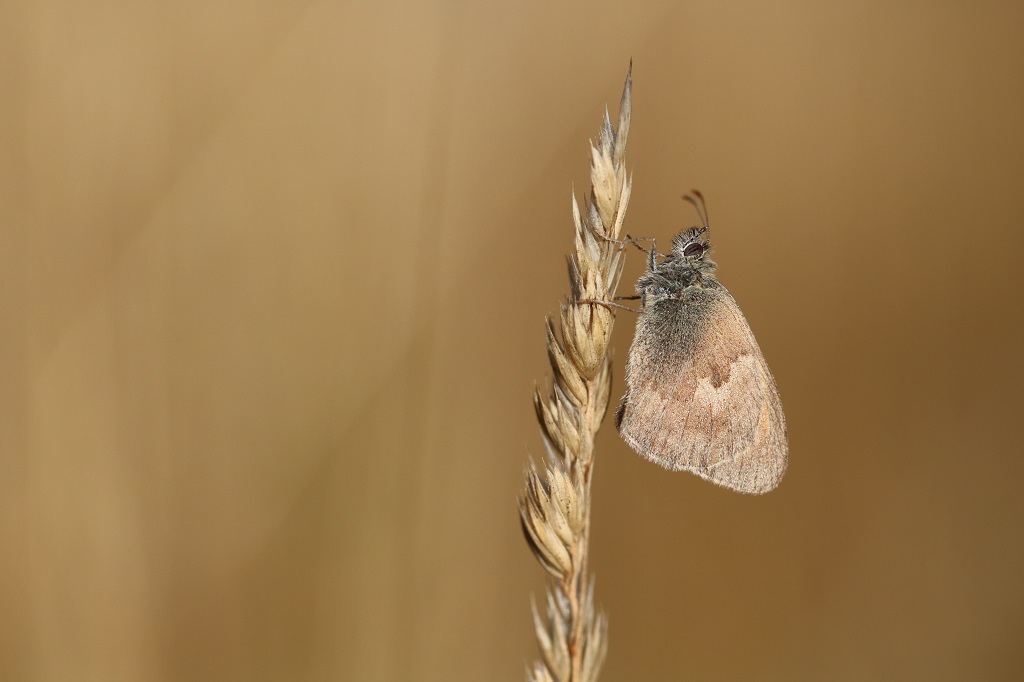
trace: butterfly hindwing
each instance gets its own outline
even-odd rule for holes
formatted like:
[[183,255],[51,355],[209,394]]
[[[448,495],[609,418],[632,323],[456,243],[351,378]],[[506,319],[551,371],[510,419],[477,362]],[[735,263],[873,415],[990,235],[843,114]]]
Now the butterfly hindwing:
[[759,494],[776,488],[786,470],[788,454],[785,419],[776,386],[749,326],[731,295],[717,281],[709,280],[708,286],[681,298],[662,299],[641,314],[626,370],[627,391],[617,414],[617,425],[623,438],[643,456],[671,470],[685,470],[735,491]]

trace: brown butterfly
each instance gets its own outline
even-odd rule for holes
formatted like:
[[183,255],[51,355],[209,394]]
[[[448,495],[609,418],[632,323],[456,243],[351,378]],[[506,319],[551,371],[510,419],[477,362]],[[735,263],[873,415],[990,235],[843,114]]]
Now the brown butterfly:
[[694,190],[699,203],[690,196],[683,197],[695,205],[703,226],[686,230],[673,239],[671,252],[658,262],[654,248],[650,250],[648,269],[635,286],[643,304],[626,368],[627,389],[616,415],[616,425],[624,440],[642,456],[668,469],[689,471],[716,484],[741,492],[759,494],[775,489],[787,469],[788,453],[786,423],[776,385],[749,326],[733,297],[713,275],[716,265],[709,257],[708,224],[703,194]]

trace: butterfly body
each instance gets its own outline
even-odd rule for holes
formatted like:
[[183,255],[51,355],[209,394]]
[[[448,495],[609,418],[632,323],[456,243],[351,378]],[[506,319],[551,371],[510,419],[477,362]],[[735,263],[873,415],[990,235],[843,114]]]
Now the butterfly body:
[[626,368],[626,392],[615,418],[621,437],[642,456],[668,469],[689,471],[716,484],[741,492],[759,494],[776,488],[787,468],[788,448],[785,419],[776,385],[747,322],[732,296],[714,276],[715,263],[707,258],[706,227],[686,230],[674,239],[672,253],[658,263],[652,249],[648,272],[636,284],[643,304]]

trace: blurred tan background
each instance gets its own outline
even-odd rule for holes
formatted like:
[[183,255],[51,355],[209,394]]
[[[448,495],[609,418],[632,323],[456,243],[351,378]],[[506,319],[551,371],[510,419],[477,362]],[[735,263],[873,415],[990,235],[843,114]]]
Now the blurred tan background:
[[[781,489],[763,498],[743,497],[642,461],[607,427],[599,444],[592,557],[599,599],[611,618],[605,680],[1006,680],[1024,677],[1024,448],[1021,437],[1024,322],[1024,8],[1013,2],[572,3],[113,3],[5,2],[0,17],[0,680],[519,680],[535,652],[528,604],[544,582],[522,539],[514,506],[527,456],[542,453],[531,405],[532,386],[547,375],[542,323],[567,289],[563,257],[571,242],[570,191],[588,185],[588,146],[606,102],[615,114],[628,61],[634,59],[634,117],[628,157],[635,179],[626,229],[666,240],[696,219],[678,195],[695,185],[707,194],[721,277],[743,307],[777,378],[788,416],[792,464]],[[619,380],[634,321],[623,312],[615,335]],[[624,294],[644,264],[631,257]]]

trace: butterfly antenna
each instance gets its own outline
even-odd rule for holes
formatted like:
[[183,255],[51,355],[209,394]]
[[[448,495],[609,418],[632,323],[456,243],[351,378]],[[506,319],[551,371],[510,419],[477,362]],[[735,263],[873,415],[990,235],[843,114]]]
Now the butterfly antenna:
[[708,216],[705,199],[702,193],[696,189],[692,189],[690,194],[685,194],[682,198],[693,205],[701,221],[705,233],[710,237]]

